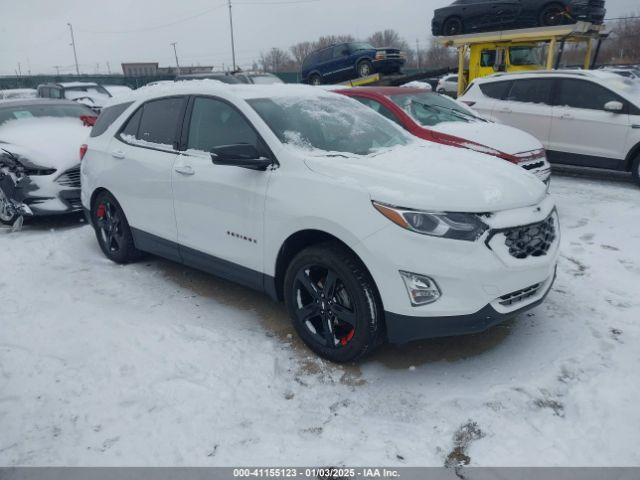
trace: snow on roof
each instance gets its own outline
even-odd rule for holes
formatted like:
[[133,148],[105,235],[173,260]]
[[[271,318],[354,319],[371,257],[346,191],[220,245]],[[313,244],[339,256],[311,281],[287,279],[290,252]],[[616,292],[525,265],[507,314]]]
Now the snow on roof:
[[88,87],[97,86],[98,84],[94,82],[62,82],[57,84],[60,85],[66,88],[81,87]]
[[226,97],[235,97],[241,99],[284,97],[308,97],[313,98],[333,96],[334,94],[312,86],[299,84],[269,84],[265,85],[245,84],[226,84],[216,80],[206,79],[204,80],[196,80],[180,81],[167,84],[159,84],[142,87],[134,91],[119,96],[109,102],[109,105],[134,101],[145,100],[166,96],[177,95],[203,94],[220,95]]

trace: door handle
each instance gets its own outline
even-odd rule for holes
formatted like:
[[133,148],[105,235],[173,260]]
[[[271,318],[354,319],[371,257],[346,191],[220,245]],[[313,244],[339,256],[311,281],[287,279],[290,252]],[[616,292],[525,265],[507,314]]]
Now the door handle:
[[506,108],[501,108],[500,111],[504,113],[513,113],[513,110],[510,108],[508,108],[504,107]]
[[110,153],[113,158],[120,159],[124,159],[125,157],[125,156],[124,152],[117,150]]
[[195,171],[191,165],[180,165],[182,166],[177,166],[175,167],[175,171],[180,174],[190,176],[195,174]]
[[574,119],[574,116],[568,113],[563,113],[565,114],[561,114],[560,117],[561,119],[565,119],[569,120]]

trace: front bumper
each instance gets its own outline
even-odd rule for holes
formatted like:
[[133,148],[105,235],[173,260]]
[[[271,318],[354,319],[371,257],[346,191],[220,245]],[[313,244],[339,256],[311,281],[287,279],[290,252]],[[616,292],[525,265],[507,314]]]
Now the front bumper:
[[12,196],[14,200],[28,207],[32,215],[37,216],[52,215],[69,213],[81,211],[82,207],[80,199],[81,192],[79,188],[62,185],[56,181],[63,175],[56,174],[44,176],[27,176],[19,180],[12,191]]
[[[549,196],[538,205],[493,213],[491,218],[485,220],[492,229],[475,242],[450,240],[426,236],[405,230],[392,224],[362,240],[353,248],[367,266],[378,288],[386,315],[388,336],[391,342],[404,342],[417,339],[477,332],[503,321],[540,303],[548,292],[554,279],[559,250],[560,236],[558,232],[545,255],[516,259],[506,245],[507,236],[501,233],[502,229],[509,229],[541,222],[553,215],[557,226],[553,200]],[[400,270],[430,277],[435,281],[441,292],[440,299],[430,304],[416,307],[412,306],[405,286],[399,273]],[[504,301],[521,291],[529,291],[533,286],[537,287],[535,294],[520,297],[515,301]]]
[[495,306],[495,302],[488,304],[480,310],[472,314],[452,316],[432,317],[417,317],[397,314],[390,312],[385,312],[385,316],[388,342],[396,344],[404,344],[415,340],[464,335],[478,333],[485,331],[492,327],[509,320],[541,304],[549,293],[556,277],[554,270],[554,275],[542,285],[540,291],[531,302],[515,310],[504,312],[498,311]]
[[405,64],[406,60],[403,58],[389,58],[381,60],[373,60],[373,68],[376,73],[395,73],[400,71]]

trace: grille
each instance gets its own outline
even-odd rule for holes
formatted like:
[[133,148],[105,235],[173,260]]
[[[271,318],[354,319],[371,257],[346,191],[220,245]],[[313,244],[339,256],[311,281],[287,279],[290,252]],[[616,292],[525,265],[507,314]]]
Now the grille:
[[80,175],[80,168],[76,167],[67,171],[58,177],[56,181],[59,185],[66,187],[75,188],[81,188]]
[[556,237],[556,229],[553,214],[545,220],[539,223],[526,226],[509,229],[504,232],[505,238],[505,243],[509,250],[510,255],[518,259],[525,259],[531,256],[536,257],[540,257],[546,255]]
[[535,296],[538,292],[542,284],[538,283],[524,289],[513,292],[508,294],[501,297],[499,301],[500,305],[507,307],[524,301],[530,298]]

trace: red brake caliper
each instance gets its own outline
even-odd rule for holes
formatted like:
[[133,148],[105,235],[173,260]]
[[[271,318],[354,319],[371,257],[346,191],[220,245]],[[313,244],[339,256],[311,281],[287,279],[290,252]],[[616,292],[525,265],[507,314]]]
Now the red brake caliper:
[[104,204],[100,204],[102,205],[99,205],[97,210],[96,213],[97,218],[101,220],[106,216],[106,208]]
[[347,335],[340,340],[340,344],[343,346],[346,346],[348,342],[352,339],[355,333],[355,329],[352,329]]

